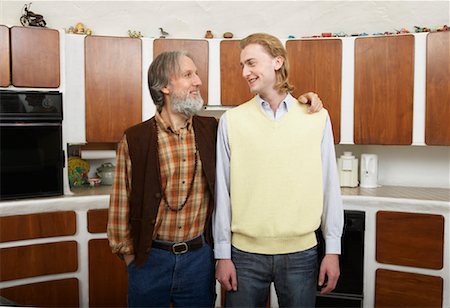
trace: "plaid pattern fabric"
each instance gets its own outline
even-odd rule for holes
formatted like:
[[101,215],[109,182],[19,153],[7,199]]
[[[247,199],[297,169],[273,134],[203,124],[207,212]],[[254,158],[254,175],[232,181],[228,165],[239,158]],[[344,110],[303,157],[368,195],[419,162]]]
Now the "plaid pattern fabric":
[[[195,159],[195,137],[191,119],[187,122],[185,127],[181,128],[178,132],[174,132],[163,120],[158,113],[156,119],[158,126],[160,171],[162,188],[165,192],[167,200],[172,209],[179,209],[186,199],[194,171]],[[157,217],[154,238],[161,240],[177,242],[193,238],[202,233],[203,233],[207,214],[207,209],[210,197],[209,192],[206,188],[206,180],[203,174],[201,161],[198,156],[197,170],[194,180],[192,191],[186,204],[182,210],[176,211],[168,209],[164,200],[161,200],[160,206]]]
[[[156,113],[156,119],[158,124],[160,164],[162,187],[165,191],[168,202],[173,208],[177,208],[184,202],[192,177],[195,160],[195,137],[191,119],[187,124],[186,127],[175,133],[165,124],[160,115]],[[198,159],[198,164],[192,192],[184,208],[180,211],[173,211],[167,210],[164,200],[161,201],[153,237],[161,240],[178,242],[193,238],[202,233],[204,229],[210,195],[206,187],[206,180],[203,174],[200,157]],[[134,253],[133,244],[129,230],[129,194],[131,190],[131,161],[129,156],[126,136],[124,136],[119,144],[117,152],[115,178],[110,199],[107,233],[112,252],[125,255]]]
[[110,198],[110,202],[108,214],[108,220],[107,233],[112,252],[125,255],[134,253],[132,240],[130,236],[128,221],[129,221],[129,193],[131,190],[131,161],[129,157],[127,140],[124,135],[118,146],[116,162],[115,179],[113,183],[112,192]]

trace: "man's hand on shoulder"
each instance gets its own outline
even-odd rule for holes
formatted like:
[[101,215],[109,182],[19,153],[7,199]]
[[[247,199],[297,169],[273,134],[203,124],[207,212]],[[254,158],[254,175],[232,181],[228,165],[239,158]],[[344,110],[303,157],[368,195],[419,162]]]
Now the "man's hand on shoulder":
[[309,113],[315,113],[319,111],[323,108],[323,105],[321,100],[317,94],[313,92],[309,92],[302,94],[298,99],[299,102],[305,104],[309,104],[311,105],[308,110]]
[[237,285],[236,270],[233,262],[229,259],[220,259],[217,261],[216,268],[216,278],[224,288],[228,291],[237,291]]
[[326,254],[321,263],[320,268],[318,284],[322,288],[320,292],[322,294],[327,294],[334,290],[336,286],[338,279],[340,275],[339,260],[339,255],[335,254]]

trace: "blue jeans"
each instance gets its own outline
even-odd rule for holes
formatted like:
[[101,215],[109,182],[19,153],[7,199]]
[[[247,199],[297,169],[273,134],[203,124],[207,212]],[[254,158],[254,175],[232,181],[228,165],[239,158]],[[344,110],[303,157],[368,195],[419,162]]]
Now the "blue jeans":
[[231,291],[226,293],[225,307],[265,307],[269,295],[271,282],[274,282],[280,308],[281,307],[314,307],[315,303],[316,289],[318,270],[317,247],[314,247],[305,251],[294,253],[275,255],[267,255],[243,252],[232,246],[232,260],[236,268],[237,276],[237,292]]
[[213,307],[215,298],[214,258],[212,250],[208,244],[204,244],[202,248],[182,254],[176,255],[169,251],[160,249],[153,248],[145,264],[141,267],[136,267],[133,261],[127,267],[128,275],[128,307],[169,307],[171,303],[176,307]]

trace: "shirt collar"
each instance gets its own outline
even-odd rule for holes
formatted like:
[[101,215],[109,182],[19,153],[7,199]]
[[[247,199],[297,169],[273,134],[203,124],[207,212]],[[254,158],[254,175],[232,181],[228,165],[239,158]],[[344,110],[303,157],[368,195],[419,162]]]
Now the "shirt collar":
[[[170,123],[166,123],[159,112],[157,111],[156,110],[155,117],[156,121],[160,128],[168,132],[178,134],[179,132],[172,129],[172,128],[170,125]],[[187,119],[185,123],[185,126],[181,127],[181,129],[186,129],[189,131],[193,130],[192,129],[192,126],[193,118],[191,117]]]
[[[295,98],[289,93],[288,92],[286,96],[280,104],[278,108],[278,109],[283,108],[287,111],[289,111],[292,105],[295,101]],[[263,100],[258,94],[255,98],[258,103],[263,109],[268,108],[270,109],[270,107],[269,103]]]

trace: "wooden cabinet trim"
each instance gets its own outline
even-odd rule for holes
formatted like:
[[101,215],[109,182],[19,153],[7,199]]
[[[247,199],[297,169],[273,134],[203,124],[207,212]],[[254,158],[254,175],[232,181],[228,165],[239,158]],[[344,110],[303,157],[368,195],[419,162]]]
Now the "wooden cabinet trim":
[[85,41],[85,89],[86,121],[86,141],[91,142],[119,142],[127,128],[142,122],[142,40],[134,38],[98,36],[86,36]]
[[324,107],[328,110],[332,124],[335,145],[340,142],[341,97],[342,61],[342,39],[317,39],[315,40],[287,40],[286,46],[290,67],[290,83],[295,87],[293,94],[296,98],[300,95],[307,92],[316,92],[324,103]]
[[200,92],[206,106],[208,103],[208,95],[209,73],[209,44],[207,40],[201,39],[155,39],[153,42],[153,59],[155,59],[160,53],[168,51],[175,51],[184,50],[188,52],[192,58],[197,68],[197,72],[201,80],[202,84],[200,87]]
[[5,242],[49,237],[74,235],[76,232],[76,215],[74,211],[66,211],[64,212],[56,212],[8,216],[0,217],[0,243]]
[[58,88],[60,84],[60,48],[59,31],[54,29],[31,27],[20,27],[14,26],[10,28],[11,46],[11,83],[16,87]]
[[127,279],[127,273],[125,263],[112,253],[107,239],[94,239],[89,241],[88,245],[89,253],[89,302],[91,307],[126,307],[127,303],[127,288],[128,284]]
[[419,274],[381,269],[377,269],[375,281],[375,307],[379,308],[384,307],[442,307],[443,299],[443,280],[441,277]]
[[30,277],[45,275],[71,272],[75,272],[78,267],[77,241],[68,241],[67,242],[49,243],[7,248],[0,249],[0,281],[6,281]]
[[11,76],[10,49],[10,31],[8,27],[0,24],[0,87],[8,87],[11,83]]
[[92,210],[89,210],[87,213],[88,228],[88,232],[93,233],[104,233],[107,231],[108,213],[108,209],[96,209]]
[[450,31],[443,32],[427,33],[426,78],[426,116],[425,143],[428,145],[450,145],[450,126],[449,122],[450,116]]
[[354,98],[354,144],[411,145],[412,139],[414,72],[414,35],[398,35],[396,36],[359,38],[355,39]]
[[45,307],[79,307],[79,282],[77,278],[69,278],[67,279],[55,280],[29,284],[0,289],[0,295],[5,298],[9,299],[22,306]]
[[444,217],[440,215],[398,212],[384,211],[378,211],[376,215],[376,260],[381,263],[435,269],[443,269],[444,247]]

